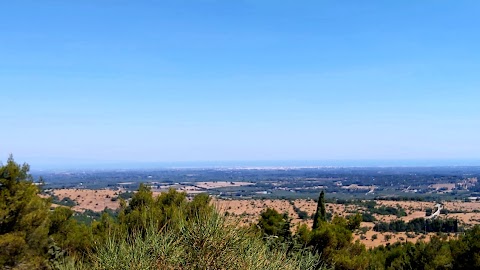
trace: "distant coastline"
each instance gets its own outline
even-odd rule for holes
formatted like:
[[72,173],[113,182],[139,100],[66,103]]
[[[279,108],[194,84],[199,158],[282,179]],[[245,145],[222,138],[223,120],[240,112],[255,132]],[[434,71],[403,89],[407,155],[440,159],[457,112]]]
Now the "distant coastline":
[[480,166],[480,159],[453,159],[449,160],[445,159],[399,160],[375,160],[295,160],[290,161],[286,160],[273,161],[201,161],[159,162],[135,162],[121,161],[117,162],[93,161],[74,161],[64,160],[56,162],[50,161],[29,162],[33,171],[52,170],[144,170],[167,169],[253,169],[261,170],[304,169],[329,168],[372,167],[471,167]]

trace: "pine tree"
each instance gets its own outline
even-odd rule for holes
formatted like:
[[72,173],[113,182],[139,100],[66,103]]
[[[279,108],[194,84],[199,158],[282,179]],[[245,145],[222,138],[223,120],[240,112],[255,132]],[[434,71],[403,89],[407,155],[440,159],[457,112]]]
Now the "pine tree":
[[317,207],[314,217],[314,222],[312,228],[312,230],[319,228],[320,223],[324,221],[326,221],[326,216],[325,199],[325,195],[323,190],[322,190],[319,196]]
[[274,236],[279,237],[280,242],[284,241],[291,238],[291,230],[290,232],[291,225],[291,221],[287,213],[281,214],[273,208],[268,208],[260,214],[260,218],[257,225],[265,235]]
[[32,184],[32,178],[29,173],[29,166],[26,164],[22,165],[16,164],[11,155],[6,164],[0,167],[0,268],[15,267],[21,265],[31,269],[41,268],[44,264],[44,260],[43,256],[46,251],[48,244],[49,221],[48,217],[49,213],[50,202],[37,196],[39,191],[37,187]]

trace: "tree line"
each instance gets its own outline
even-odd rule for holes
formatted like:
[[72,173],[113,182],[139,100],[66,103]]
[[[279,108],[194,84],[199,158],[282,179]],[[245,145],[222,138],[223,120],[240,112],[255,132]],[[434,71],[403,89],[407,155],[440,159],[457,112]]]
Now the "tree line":
[[379,222],[374,225],[374,230],[380,232],[408,232],[425,233],[434,232],[455,233],[459,232],[464,229],[459,225],[458,220],[453,218],[443,219],[438,218],[434,219],[416,218],[407,222],[400,220],[396,220],[388,222]]

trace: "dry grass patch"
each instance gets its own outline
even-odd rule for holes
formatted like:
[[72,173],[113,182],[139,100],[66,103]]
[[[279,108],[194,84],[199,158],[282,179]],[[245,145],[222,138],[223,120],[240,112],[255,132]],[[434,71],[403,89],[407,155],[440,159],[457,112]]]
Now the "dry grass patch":
[[119,191],[110,190],[106,189],[97,190],[83,189],[57,189],[53,191],[55,196],[57,196],[61,201],[65,198],[69,198],[77,203],[72,209],[78,212],[82,212],[86,210],[90,210],[98,212],[102,211],[106,208],[115,209],[119,208],[120,205],[118,200],[112,202],[112,198],[117,197]]

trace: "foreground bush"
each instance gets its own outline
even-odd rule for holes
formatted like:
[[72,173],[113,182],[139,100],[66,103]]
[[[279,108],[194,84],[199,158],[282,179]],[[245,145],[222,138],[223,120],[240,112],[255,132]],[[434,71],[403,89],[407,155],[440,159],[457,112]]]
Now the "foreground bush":
[[233,224],[228,224],[224,217],[213,211],[173,226],[167,226],[158,231],[154,225],[140,235],[133,234],[127,237],[120,235],[111,235],[106,242],[97,248],[96,253],[91,255],[91,261],[88,265],[79,261],[63,265],[63,269],[180,269],[319,269],[319,257],[306,253],[299,252],[287,255],[287,247],[271,249],[256,233],[244,228],[239,228]]

